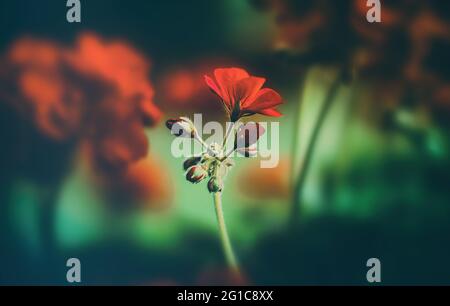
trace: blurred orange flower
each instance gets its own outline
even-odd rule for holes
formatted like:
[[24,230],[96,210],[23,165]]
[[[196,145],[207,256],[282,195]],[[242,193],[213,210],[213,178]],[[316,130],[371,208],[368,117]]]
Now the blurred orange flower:
[[276,168],[261,168],[259,162],[254,162],[248,165],[246,169],[243,169],[238,178],[238,185],[241,189],[242,193],[256,199],[276,199],[289,197],[289,163],[287,159],[280,159],[280,162]]

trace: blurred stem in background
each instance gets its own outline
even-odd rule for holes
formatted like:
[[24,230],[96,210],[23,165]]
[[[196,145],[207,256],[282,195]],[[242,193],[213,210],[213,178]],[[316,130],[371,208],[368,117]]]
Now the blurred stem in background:
[[[307,176],[314,153],[315,147],[327,115],[334,101],[344,77],[342,69],[339,69],[336,77],[332,83],[321,106],[317,119],[314,124],[312,132],[307,145],[305,153],[298,169],[293,163],[293,171],[299,171],[292,176],[293,180],[292,189],[292,200],[289,224],[294,227],[298,222],[301,211],[301,203],[302,195]],[[301,122],[300,121],[302,108],[303,90],[305,86],[306,77],[302,77],[302,87],[300,101],[295,114],[294,126],[296,130],[294,132],[293,155],[293,160],[295,163],[297,155],[299,155],[298,144],[301,126]]]
[[304,94],[306,85],[307,77],[309,74],[310,69],[304,69],[300,77],[299,101],[295,104],[294,111],[294,116],[295,116],[293,124],[294,131],[292,141],[291,156],[290,191],[292,195],[291,206],[291,211],[290,216],[292,222],[295,214],[295,218],[297,218],[299,212],[297,208],[294,208],[294,198],[296,194],[295,188],[295,184],[298,173],[298,166],[300,151],[299,144],[301,128],[301,121],[302,108],[304,100]]
[[219,228],[222,246],[227,263],[232,272],[234,272],[240,275],[240,270],[236,258],[234,254],[228,234],[225,223],[222,206],[221,192],[213,193],[214,199],[215,209],[217,217]]
[[53,259],[57,250],[55,230],[56,207],[59,194],[59,188],[62,188],[59,183],[58,186],[52,187],[48,192],[42,204],[41,212],[41,216],[40,223],[41,221],[42,239],[42,245],[45,252],[47,258]]

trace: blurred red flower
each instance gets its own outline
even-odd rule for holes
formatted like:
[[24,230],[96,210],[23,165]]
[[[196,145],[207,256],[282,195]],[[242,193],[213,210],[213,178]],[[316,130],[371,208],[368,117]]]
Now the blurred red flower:
[[[122,196],[134,200],[148,203],[163,202],[162,198],[169,200],[169,192],[165,184],[169,184],[167,179],[162,175],[164,169],[160,164],[146,162],[149,144],[145,129],[157,123],[162,114],[158,107],[154,104],[154,90],[149,78],[150,60],[128,43],[120,40],[106,40],[94,34],[85,33],[80,35],[73,46],[65,46],[56,42],[28,37],[15,41],[0,59],[0,103],[6,103],[26,121],[31,121],[43,138],[63,146],[75,145],[66,151],[61,151],[61,155],[81,153],[81,157],[94,171],[96,182],[103,184]],[[29,137],[37,137],[30,130]],[[104,194],[113,194],[108,191]]]
[[118,170],[123,171],[132,163],[146,156],[148,147],[148,142],[144,128],[157,122],[162,114],[153,102],[154,89],[148,78],[150,64],[147,58],[124,41],[107,41],[93,34],[81,34],[73,48],[64,47],[54,42],[30,38],[21,39],[13,44],[3,59],[2,80],[9,85],[0,88],[0,94],[23,114],[32,119],[39,130],[44,136],[59,142],[77,139],[89,144],[92,153],[91,157],[101,169],[109,172]]
[[282,103],[282,98],[277,92],[269,88],[262,88],[266,80],[265,78],[251,76],[244,69],[236,68],[220,68],[214,70],[215,81],[210,77],[205,75],[205,81],[212,91],[220,97],[232,122],[236,122],[239,118],[257,113],[278,118],[282,114],[276,110],[276,107]]

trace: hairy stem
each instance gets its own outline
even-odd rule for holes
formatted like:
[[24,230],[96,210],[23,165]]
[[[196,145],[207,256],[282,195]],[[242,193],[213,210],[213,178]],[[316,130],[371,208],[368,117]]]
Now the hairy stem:
[[221,192],[215,192],[214,195],[214,201],[216,213],[217,218],[219,227],[220,234],[222,246],[224,252],[225,258],[229,267],[234,271],[239,273],[239,267],[230,242],[225,223],[222,206]]

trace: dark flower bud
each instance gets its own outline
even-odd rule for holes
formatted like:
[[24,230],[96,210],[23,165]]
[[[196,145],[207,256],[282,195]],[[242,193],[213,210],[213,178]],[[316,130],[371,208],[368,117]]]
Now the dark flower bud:
[[183,169],[186,171],[187,170],[191,167],[196,165],[201,162],[202,157],[198,156],[200,157],[194,157],[188,158],[188,159],[184,161],[183,165]]
[[192,183],[196,184],[200,182],[207,177],[207,172],[203,167],[199,166],[193,166],[187,171],[186,175],[186,179]]
[[241,155],[248,158],[249,157],[256,157],[258,152],[255,144],[248,147],[242,148],[240,148],[236,149],[236,152]]
[[223,189],[223,183],[221,179],[217,177],[212,177],[208,182],[207,186],[210,193],[212,193],[221,192]]
[[239,149],[246,148],[255,144],[258,140],[265,132],[264,127],[258,123],[253,122],[249,122],[239,126],[235,138],[235,149]]
[[196,129],[192,121],[188,118],[184,117],[181,117],[177,119],[170,119],[166,121],[166,127],[171,130],[172,135],[176,136],[177,137],[194,138],[195,137]]

